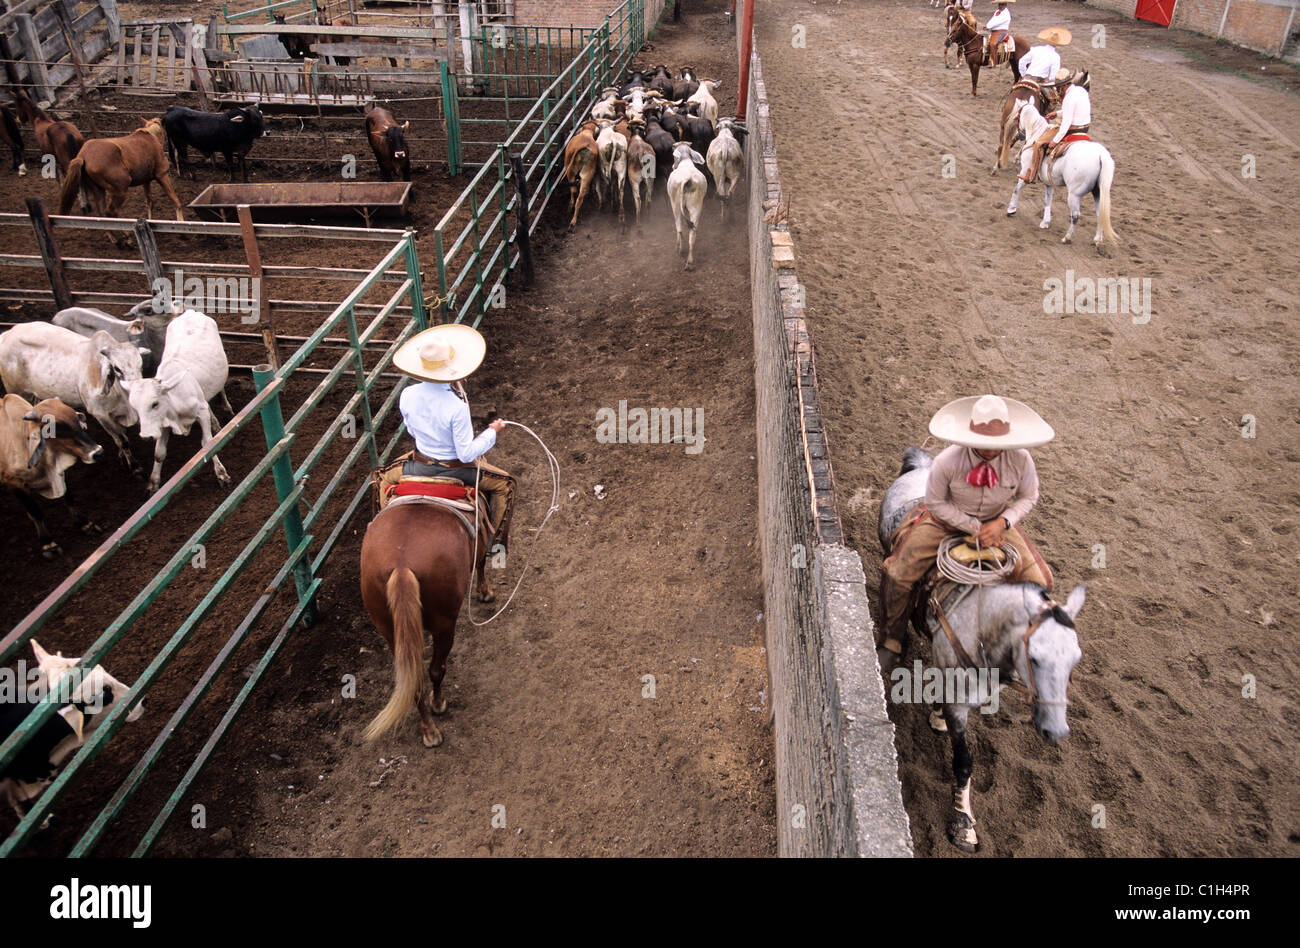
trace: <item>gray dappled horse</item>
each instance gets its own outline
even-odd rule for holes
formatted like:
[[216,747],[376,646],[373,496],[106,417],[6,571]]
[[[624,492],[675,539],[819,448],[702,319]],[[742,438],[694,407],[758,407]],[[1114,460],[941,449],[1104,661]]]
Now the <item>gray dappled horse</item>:
[[[1086,586],[1075,587],[1063,606],[1052,601],[1041,585],[1022,581],[982,587],[945,610],[946,617],[964,655],[959,655],[930,606],[925,606],[923,622],[932,644],[932,662],[939,669],[986,669],[997,673],[995,681],[1010,682],[1013,676],[1025,684],[1032,704],[1034,727],[1044,739],[1054,744],[1070,734],[1066,718],[1068,684],[1073,669],[1082,656],[1073,622],[1084,602]],[[989,699],[988,695],[971,694],[965,703],[943,704],[942,711],[952,743],[954,780],[953,809],[947,828],[948,838],[958,848],[970,853],[979,848],[971,802],[972,757],[965,740],[968,713]],[[888,556],[891,537],[915,506],[923,500],[932,457],[915,446],[906,450],[902,469],[882,500],[878,529],[882,548]]]

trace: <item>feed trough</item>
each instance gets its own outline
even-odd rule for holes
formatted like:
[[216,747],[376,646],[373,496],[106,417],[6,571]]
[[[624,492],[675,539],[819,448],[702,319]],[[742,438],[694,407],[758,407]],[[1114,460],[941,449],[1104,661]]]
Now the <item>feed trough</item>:
[[237,206],[248,204],[254,221],[293,221],[361,218],[367,228],[373,219],[406,216],[410,198],[411,182],[307,182],[301,183],[233,184],[213,184],[204,189],[188,206],[203,219],[237,221]]

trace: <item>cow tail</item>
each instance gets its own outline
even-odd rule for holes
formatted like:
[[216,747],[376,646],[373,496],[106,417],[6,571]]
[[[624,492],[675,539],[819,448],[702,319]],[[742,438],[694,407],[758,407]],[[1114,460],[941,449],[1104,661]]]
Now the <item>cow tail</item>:
[[365,741],[372,741],[389,732],[401,722],[413,707],[423,688],[423,626],[421,597],[418,581],[411,570],[405,567],[396,569],[390,574],[386,588],[388,608],[393,625],[393,642],[395,685],[388,703],[370,723],[364,733]]
[[78,156],[70,162],[67,170],[59,204],[59,214],[68,214],[81,188],[84,163],[84,159]]
[[1110,192],[1113,179],[1115,164],[1113,159],[1108,152],[1102,151],[1101,156],[1101,168],[1099,178],[1098,221],[1105,238],[1114,244],[1118,244],[1118,240],[1111,224],[1111,203]]

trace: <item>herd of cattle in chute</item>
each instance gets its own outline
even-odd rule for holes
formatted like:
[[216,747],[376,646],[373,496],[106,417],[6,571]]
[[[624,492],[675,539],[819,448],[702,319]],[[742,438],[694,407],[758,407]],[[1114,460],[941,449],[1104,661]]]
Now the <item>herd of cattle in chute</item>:
[[624,192],[629,186],[633,197],[635,222],[639,227],[642,205],[650,207],[657,181],[662,178],[673,215],[678,254],[685,256],[685,269],[693,270],[695,239],[710,180],[718,196],[724,222],[730,197],[745,172],[744,142],[747,130],[741,121],[720,117],[714,93],[721,83],[697,77],[692,66],[683,66],[674,76],[665,64],[651,68],[630,70],[622,87],[605,87],[587,119],[583,121],[565,146],[563,174],[570,191],[570,231],[575,229],[583,203],[593,184],[600,209],[608,202],[617,210],[620,226],[625,226]]

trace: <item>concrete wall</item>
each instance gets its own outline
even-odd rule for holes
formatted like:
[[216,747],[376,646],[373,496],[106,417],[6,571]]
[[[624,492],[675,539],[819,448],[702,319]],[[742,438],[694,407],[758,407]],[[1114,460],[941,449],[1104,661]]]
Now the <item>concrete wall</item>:
[[912,850],[908,819],[902,804],[893,727],[887,715],[884,688],[876,659],[862,564],[857,552],[844,546],[833,475],[821,424],[813,347],[808,334],[787,225],[780,219],[781,191],[761,63],[755,49],[746,119],[751,273],[753,304],[761,539],[766,601],[764,621],[775,737],[779,853],[783,856],[909,856]]
[[[1215,38],[1220,38],[1244,47],[1276,56],[1281,54],[1289,26],[1300,20],[1300,12],[1295,11],[1293,5],[1298,0],[1177,0],[1170,26],[1185,29]],[[1103,8],[1132,17],[1136,9],[1136,0],[1088,0],[1089,5]]]

